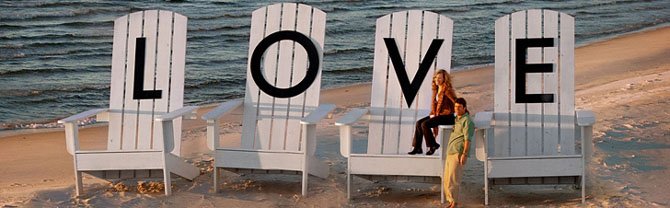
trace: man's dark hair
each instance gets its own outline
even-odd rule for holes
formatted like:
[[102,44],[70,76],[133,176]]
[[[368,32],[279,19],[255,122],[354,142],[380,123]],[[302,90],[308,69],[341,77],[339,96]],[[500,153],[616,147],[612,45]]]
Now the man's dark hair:
[[469,112],[467,108],[467,103],[465,99],[461,97],[460,97],[456,99],[455,102],[456,103],[460,104],[461,105],[466,109],[466,113],[470,113]]

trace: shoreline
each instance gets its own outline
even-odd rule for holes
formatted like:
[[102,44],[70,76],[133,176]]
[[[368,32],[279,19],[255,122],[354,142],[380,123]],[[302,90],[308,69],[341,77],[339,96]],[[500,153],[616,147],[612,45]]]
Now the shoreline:
[[[57,121],[64,118],[56,118],[54,119],[43,119],[46,120],[54,120],[51,122],[37,123],[4,124],[1,126],[8,126],[12,125],[17,126],[37,126],[35,127],[6,127],[0,128],[0,139],[13,136],[40,133],[46,133],[60,130],[64,130],[62,124],[58,124]],[[639,30],[627,32],[622,34],[617,34],[603,37],[603,38],[594,40],[579,44],[576,44],[575,49],[583,48],[623,38],[666,28],[670,28],[670,22],[649,27],[643,28]],[[453,73],[481,70],[494,67],[494,63],[486,63],[484,64],[470,65],[453,68],[451,69]],[[322,94],[330,90],[334,90],[336,91],[340,89],[371,84],[371,79],[370,82],[355,83],[344,85],[336,85],[332,87],[322,88]],[[96,122],[88,124],[82,125],[79,128],[93,128],[102,126],[106,126],[106,122]],[[209,109],[214,107],[219,104],[228,100],[198,105],[199,109]],[[235,99],[244,99],[242,97]]]

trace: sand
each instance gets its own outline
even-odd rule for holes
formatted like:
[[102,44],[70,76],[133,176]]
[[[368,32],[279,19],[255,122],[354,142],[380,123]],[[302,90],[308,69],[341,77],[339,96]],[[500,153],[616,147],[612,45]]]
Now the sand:
[[[386,181],[373,182],[360,179],[355,180],[354,201],[346,201],[346,159],[339,154],[339,135],[334,123],[349,108],[369,105],[370,84],[361,84],[334,89],[323,90],[321,103],[335,103],[338,107],[331,118],[323,120],[318,126],[318,156],[332,166],[328,179],[310,178],[309,197],[300,196],[300,175],[239,175],[228,172],[223,175],[222,190],[218,193],[212,193],[211,168],[207,167],[212,158],[205,145],[205,123],[199,120],[187,121],[184,128],[182,155],[203,169],[203,173],[192,182],[182,179],[174,179],[174,195],[166,197],[160,193],[143,193],[156,188],[148,180],[140,179],[145,183],[139,192],[136,180],[126,180],[115,184],[89,176],[84,179],[85,194],[78,198],[73,197],[74,185],[72,158],[65,150],[64,133],[59,129],[53,130],[0,132],[0,204],[7,207],[18,206],[58,207],[81,206],[109,206],[232,207],[378,207],[382,206],[401,207],[439,207],[439,186],[435,184],[405,183]],[[670,152],[670,45],[670,27],[663,27],[590,44],[576,49],[576,96],[578,108],[592,109],[598,118],[594,130],[594,154],[588,165],[587,192],[587,207],[670,207],[670,197],[664,188],[670,186]],[[571,207],[580,205],[580,191],[568,186],[497,186],[491,192],[490,203],[494,206],[538,206]],[[471,113],[493,109],[493,71],[491,66],[471,70],[455,72],[453,76],[457,92],[468,100]],[[483,207],[483,163],[471,157],[464,171],[462,202],[465,207]],[[241,108],[222,119],[222,142],[224,146],[238,146],[241,127]],[[82,149],[104,147],[107,128],[104,124],[85,128],[80,131]],[[212,106],[205,106],[198,113],[207,112]],[[365,135],[355,134],[361,139]]]

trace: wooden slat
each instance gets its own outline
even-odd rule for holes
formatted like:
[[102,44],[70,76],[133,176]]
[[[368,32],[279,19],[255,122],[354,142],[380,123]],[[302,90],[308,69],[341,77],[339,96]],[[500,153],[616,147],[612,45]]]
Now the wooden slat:
[[[146,39],[144,72],[144,79],[142,89],[145,90],[155,90],[154,81],[155,83],[156,55],[158,16],[158,11],[155,10],[144,11],[143,35]],[[155,99],[144,99],[139,101],[139,111],[141,112],[138,116],[138,132],[135,149],[150,149],[152,145],[154,108]]]
[[437,63],[436,69],[444,69],[450,72],[451,66],[452,47],[453,25],[453,20],[450,19],[444,16],[439,16],[439,25],[438,38],[445,40],[440,50],[436,59],[436,65]]
[[[326,13],[318,9],[313,9],[311,28],[311,32],[310,36],[316,43],[320,47],[317,47],[320,59],[320,62],[318,71],[317,76],[310,87],[306,91],[304,94],[305,99],[304,102],[304,106],[305,116],[319,105],[319,101],[321,88],[321,78],[323,66],[323,53],[325,41]],[[316,148],[316,142],[312,142],[308,144],[307,151],[309,155],[314,155]],[[305,138],[304,133],[305,129],[302,127],[301,134],[301,138]],[[314,160],[310,161],[314,163]],[[305,142],[301,140],[300,142]]]
[[[259,106],[269,106],[266,108],[260,108],[256,132],[257,135],[255,148],[262,149],[270,149],[273,136],[272,131],[274,127],[272,123],[273,118],[271,116],[273,115],[275,98],[261,91],[259,96]],[[276,42],[266,50],[262,63],[265,78],[271,85],[276,86],[276,81],[278,50],[278,45]],[[269,6],[268,5],[267,15],[265,21],[265,37],[280,30],[282,4],[274,4]]]
[[[143,12],[137,12],[129,15],[128,41],[126,62],[127,66],[125,80],[125,90],[126,94],[124,102],[124,112],[128,111],[137,112],[139,106],[139,102],[133,99],[134,80],[135,74],[134,72],[136,48],[136,41],[138,37],[142,37],[143,26],[142,28],[143,20]],[[137,136],[138,122],[137,123],[138,113],[124,113],[123,118],[123,130],[121,144],[121,149],[128,150],[135,149]]]
[[[284,149],[287,139],[286,135],[288,130],[287,125],[289,121],[288,116],[289,107],[288,106],[290,98],[274,98],[274,109],[272,113],[273,117],[271,125],[272,127],[270,149],[275,150],[279,150]],[[296,43],[292,41],[281,41],[277,43],[279,51],[278,54],[276,73],[276,82],[275,86],[279,88],[289,88],[291,85],[291,75],[297,71],[304,71],[303,67],[297,68],[293,68],[293,56]],[[294,31],[296,27],[296,17],[297,5],[294,3],[287,3],[282,5],[281,13],[280,30],[285,31]],[[299,127],[295,129],[296,131]]]
[[[183,107],[184,77],[186,48],[187,32],[187,18],[180,14],[174,13],[173,37],[172,46],[173,44],[172,59],[169,105],[168,112],[176,110]],[[179,156],[180,154],[181,127],[182,121],[181,117],[173,120],[174,138],[174,150],[172,153]]]
[[[451,36],[444,36],[448,33],[450,33],[451,28],[440,27],[439,22],[440,19],[446,19],[433,12],[423,12],[423,30],[420,55],[420,60],[423,60],[431,44],[434,39],[445,39],[445,42],[451,40]],[[431,88],[432,86],[432,79],[436,70],[441,68],[436,68],[438,60],[442,58],[451,59],[450,48],[448,48],[443,43],[438,53],[438,57],[436,57],[427,74],[421,85],[421,88],[415,101],[416,105],[416,109],[431,109],[432,92]],[[415,121],[422,118],[418,115]],[[400,144],[406,144],[402,140]],[[447,56],[442,56],[443,54],[447,54]],[[411,142],[411,135],[409,139]]]
[[[156,51],[156,81],[155,90],[162,90],[162,94],[161,99],[155,99],[154,111],[157,114],[167,113],[168,111],[169,86],[169,79],[171,67],[171,57],[172,47],[173,13],[169,11],[160,11],[159,13],[158,38],[158,43]],[[154,125],[154,134],[152,148],[159,148],[163,146],[163,131],[160,125]]]
[[[543,103],[543,125],[543,155],[556,155],[558,151],[558,101],[557,97],[558,89],[558,71],[556,70],[558,65],[558,42],[555,42],[555,47],[544,48],[544,58],[543,56],[544,63],[550,63],[554,64],[554,71],[551,73],[544,73],[543,79],[544,83],[543,94],[554,94],[556,99],[554,103]],[[558,39],[558,13],[550,10],[543,10],[544,14],[543,16],[544,26],[543,37],[548,38],[553,38]]]
[[109,115],[109,128],[107,149],[114,150],[121,148],[122,116],[121,110],[123,109],[124,99],[124,85],[126,66],[126,56],[128,21],[128,15],[116,18],[114,25],[114,32],[113,43],[111,77],[110,94],[110,109],[114,110],[118,110],[118,113],[110,112]]
[[490,171],[488,177],[493,178],[522,177],[532,177],[555,176],[576,176],[582,174],[582,165],[580,157],[553,158],[518,159],[504,160],[489,160],[488,164]]
[[[526,128],[527,138],[527,151],[525,155],[542,155],[543,140],[542,117],[542,103],[528,103],[526,112],[527,118],[527,124]],[[541,38],[543,29],[542,11],[538,9],[527,10],[527,38]],[[543,85],[543,80],[542,82],[543,74],[541,73],[527,73],[526,78],[527,85],[526,94],[538,94],[542,93]],[[544,49],[537,47],[528,48],[527,64],[536,64],[543,63],[542,60],[543,56],[542,51]]]
[[516,63],[515,65],[516,56],[515,43],[516,39],[522,39],[526,38],[526,11],[522,11],[511,14],[511,39],[512,41],[510,45],[511,56],[510,73],[511,92],[510,101],[510,122],[511,127],[510,129],[511,133],[510,138],[511,140],[510,156],[519,156],[526,155],[527,150],[526,147],[527,143],[526,134],[526,103],[515,103],[516,97],[515,89],[522,86],[516,86]]
[[[292,61],[293,72],[291,74],[291,86],[297,85],[305,76],[307,68],[308,60],[307,54],[304,48],[295,42],[293,45],[294,49],[294,57]],[[286,134],[286,142],[283,148],[284,150],[297,151],[300,149],[300,142],[302,139],[301,126],[298,119],[288,120],[286,127],[287,131]],[[311,31],[312,11],[311,7],[303,4],[299,4],[297,9],[296,26],[296,31],[309,36]],[[289,99],[289,104],[292,106],[287,115],[291,118],[301,118],[306,115],[304,111],[305,95],[301,93],[301,95],[296,96]]]
[[[436,68],[433,70],[443,69],[451,74],[452,47],[453,27],[453,20],[444,16],[439,16],[438,38],[444,40],[436,58]],[[425,104],[426,109],[430,110],[431,103],[422,104],[421,109]],[[427,89],[429,96],[432,96],[432,92],[430,88]],[[432,76],[426,79],[432,81]],[[436,139],[439,144],[439,134]],[[442,144],[445,149],[447,144]],[[438,151],[438,155],[442,153],[442,151]],[[453,85],[453,79],[452,82]]]
[[318,45],[320,50],[319,53],[321,63],[319,64],[320,68],[316,78],[312,84],[305,93],[305,107],[311,107],[313,108],[319,106],[319,101],[321,85],[321,78],[323,66],[323,53],[325,41],[326,13],[318,9],[313,9],[311,28],[311,32],[310,36]]
[[560,28],[559,32],[560,40],[559,50],[560,62],[559,66],[560,86],[559,98],[560,106],[560,154],[565,155],[569,155],[574,154],[575,150],[575,104],[574,97],[574,20],[571,16],[561,13],[560,16]]
[[[244,104],[244,111],[243,128],[241,140],[241,147],[245,149],[253,149],[255,145],[256,130],[257,121],[258,107],[259,89],[252,79],[247,79],[246,84],[246,90]],[[252,14],[250,33],[250,39],[248,57],[250,57],[258,44],[264,36],[265,22],[265,16],[267,11],[267,7],[256,9]],[[252,77],[250,71],[249,64],[247,64],[247,73],[246,77]]]
[[442,167],[443,162],[439,157],[433,156],[426,156],[422,155],[416,156],[409,156],[404,154],[400,155],[389,155],[379,156],[363,155],[363,156],[352,154],[349,160],[351,166],[350,171],[351,174],[380,175],[400,175],[423,176],[439,176],[443,174]]
[[391,25],[391,15],[386,15],[376,20],[375,47],[371,96],[371,104],[370,119],[373,121],[380,121],[378,122],[372,122],[369,124],[368,141],[368,145],[367,154],[380,154],[382,151],[382,143],[384,124],[383,125],[384,117],[383,111],[386,101],[386,92],[387,78],[389,70],[390,61],[388,57],[388,51],[384,42],[383,37],[390,37]]
[[[384,126],[384,131],[382,153],[385,154],[389,153],[392,154],[396,154],[398,145],[399,129],[400,117],[396,116],[388,116],[390,114],[392,115],[398,112],[402,107],[402,98],[401,93],[402,91],[398,81],[398,77],[395,71],[393,64],[389,65],[387,90],[385,110],[386,110],[386,114]],[[407,39],[406,41],[407,18],[408,12],[397,12],[392,14],[390,38],[394,38],[403,61],[406,62],[405,51]]]
[[[404,52],[404,63],[407,75],[410,81],[413,81],[418,71],[419,64],[422,57],[422,39],[423,11],[417,10],[410,10],[408,16],[407,34],[406,39],[406,48]],[[416,111],[418,103],[419,94],[413,99],[412,105],[408,107],[405,97],[402,93],[402,91],[399,91],[401,99],[400,100],[400,108],[404,110],[401,113],[399,129],[399,136],[395,138],[387,137],[386,140],[395,140],[396,146],[395,148],[392,147],[391,151],[386,151],[384,152],[402,153],[411,150],[410,146],[412,142],[411,140],[414,134],[414,122],[418,121]]]
[[494,139],[489,139],[489,146],[494,146],[492,156],[509,156],[509,147],[510,143],[509,132],[510,134],[509,124],[510,92],[510,41],[510,15],[505,16],[500,18],[495,23],[495,49],[494,100]]

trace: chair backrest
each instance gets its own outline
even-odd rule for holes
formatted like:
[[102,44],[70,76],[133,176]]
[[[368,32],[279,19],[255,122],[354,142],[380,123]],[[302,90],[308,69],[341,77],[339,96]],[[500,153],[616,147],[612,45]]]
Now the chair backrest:
[[495,125],[492,155],[500,157],[511,156],[560,155],[570,155],[575,154],[575,120],[574,87],[574,18],[568,15],[549,10],[528,10],[518,12],[499,18],[495,23],[495,60],[494,119]]
[[[187,18],[180,14],[169,11],[150,10],[137,12],[117,18],[114,23],[114,29],[112,59],[112,69],[110,97],[109,132],[108,150],[162,149],[163,141],[162,129],[152,121],[158,116],[183,107],[183,94],[187,23]],[[181,139],[181,120],[175,120],[174,132],[175,140]],[[175,147],[175,153],[179,154],[179,145]],[[175,141],[175,145],[180,143]]]
[[389,14],[377,19],[376,26],[375,47],[368,142],[367,154],[397,154],[409,149],[414,132],[414,125],[417,120],[428,115],[430,111],[432,94],[431,85],[432,77],[437,69],[444,69],[450,72],[453,21],[446,17],[432,12],[416,10],[408,10]]
[[319,105],[322,51],[325,35],[326,13],[318,9],[307,5],[294,3],[278,3],[255,10],[252,14],[249,50],[249,61],[247,72],[246,93],[244,103],[244,115],[241,148],[248,149],[299,151],[303,139],[300,120]]

